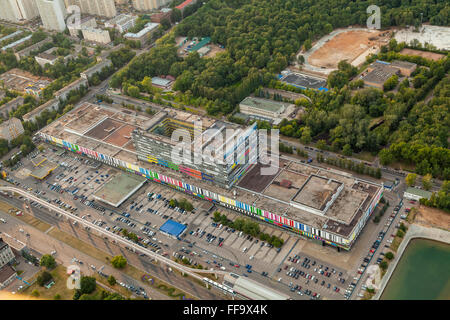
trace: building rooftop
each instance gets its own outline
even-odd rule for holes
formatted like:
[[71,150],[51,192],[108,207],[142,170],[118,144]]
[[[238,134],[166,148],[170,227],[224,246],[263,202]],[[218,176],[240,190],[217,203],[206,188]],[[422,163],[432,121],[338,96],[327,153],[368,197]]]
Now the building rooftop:
[[101,188],[96,191],[93,195],[94,198],[109,204],[115,207],[119,206],[138,190],[147,180],[147,179],[140,176],[119,171],[103,184]]
[[159,26],[159,25],[160,24],[156,23],[148,22],[143,29],[136,33],[130,33],[130,32],[125,34],[124,37],[135,38],[140,38],[146,34],[150,32]]
[[194,2],[192,1],[194,0],[187,0],[185,1],[179,5],[177,6],[175,7],[180,10],[184,9],[184,8]]
[[27,113],[27,114],[23,116],[23,119],[26,120],[35,115],[38,114],[44,110],[55,104],[59,103],[59,101],[55,98],[54,98],[41,105]]
[[414,69],[417,65],[417,64],[406,61],[394,60],[391,64],[391,66],[396,67],[410,69]]
[[405,192],[406,193],[408,193],[419,196],[423,198],[429,199],[431,197],[432,193],[432,192],[421,189],[416,188],[412,187],[408,187]]
[[370,64],[368,70],[367,74],[363,75],[362,78],[363,81],[372,83],[383,84],[392,76],[398,73],[398,68],[394,67],[389,63],[378,61],[373,62],[375,63]]
[[43,52],[43,53],[38,54],[38,57],[44,59],[51,61],[53,61],[57,59],[58,57],[55,55]]
[[283,109],[284,109],[287,104],[285,103],[270,100],[254,97],[247,97],[239,104],[244,104],[253,107],[272,112],[279,112]]
[[[182,111],[167,108],[152,116],[139,115],[127,109],[84,103],[41,130],[40,133],[59,139],[90,150],[80,149],[86,153],[97,152],[125,162],[122,166],[131,168],[135,166],[154,171],[180,181],[205,189],[222,196],[248,204],[269,212],[275,213],[282,217],[290,218],[320,229],[326,227],[328,231],[345,236],[349,235],[383,186],[356,178],[347,173],[323,169],[289,159],[281,159],[275,175],[261,175],[261,164],[253,165],[232,189],[226,189],[205,180],[196,179],[185,174],[153,163],[139,161],[129,134],[135,129],[158,141],[170,142],[170,138],[151,132],[165,119],[177,119],[183,121],[203,120],[203,128],[217,128],[223,130],[231,124],[212,119],[204,118]],[[194,144],[201,141],[203,148],[207,147],[211,132],[203,131],[201,140],[194,140]],[[285,179],[291,183],[282,183]],[[330,201],[329,207],[325,208]]]
[[58,164],[51,161],[50,161],[44,157],[40,156],[39,155],[36,159],[32,160],[32,162],[34,166],[33,170],[30,172],[30,176],[31,176],[37,179],[41,180],[48,176],[50,173],[58,167]]

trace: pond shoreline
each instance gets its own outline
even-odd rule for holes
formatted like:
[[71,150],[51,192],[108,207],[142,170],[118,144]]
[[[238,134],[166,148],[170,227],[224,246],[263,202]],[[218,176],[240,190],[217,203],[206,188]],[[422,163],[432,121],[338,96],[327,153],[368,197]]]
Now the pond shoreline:
[[397,251],[396,257],[394,259],[389,265],[388,269],[380,284],[380,288],[373,299],[379,301],[396,268],[403,255],[405,250],[413,239],[422,239],[431,240],[439,242],[446,244],[450,244],[450,232],[440,229],[436,228],[424,227],[419,225],[413,224],[409,228],[404,238]]

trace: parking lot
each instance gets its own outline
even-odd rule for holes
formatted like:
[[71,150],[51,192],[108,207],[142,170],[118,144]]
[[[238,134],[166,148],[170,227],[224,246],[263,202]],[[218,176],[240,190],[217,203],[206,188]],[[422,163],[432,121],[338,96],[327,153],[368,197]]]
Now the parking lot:
[[[352,279],[353,266],[345,267],[345,260],[354,261],[351,255],[358,255],[358,243],[351,253],[338,253],[335,249],[329,248],[265,224],[260,224],[260,231],[284,239],[284,245],[278,249],[267,243],[249,236],[239,231],[214,223],[212,217],[215,210],[225,213],[231,221],[243,216],[222,207],[214,207],[208,212],[201,208],[205,202],[165,186],[147,181],[142,187],[117,208],[94,200],[93,194],[122,171],[83,156],[74,154],[51,145],[45,153],[47,159],[60,165],[42,182],[25,174],[35,153],[22,160],[22,164],[10,176],[24,188],[86,220],[90,221],[110,232],[121,234],[124,229],[137,235],[139,244],[166,256],[174,256],[181,260],[185,258],[192,264],[200,264],[204,267],[226,270],[263,281],[267,281],[281,290],[291,292],[291,296],[296,299],[314,298],[343,299],[345,288]],[[158,230],[169,219],[188,226],[180,240],[169,236]],[[169,206],[171,198],[180,200],[185,197],[195,209],[191,212]],[[340,260],[333,263],[333,256],[339,256]],[[81,228],[75,224],[72,228]]]

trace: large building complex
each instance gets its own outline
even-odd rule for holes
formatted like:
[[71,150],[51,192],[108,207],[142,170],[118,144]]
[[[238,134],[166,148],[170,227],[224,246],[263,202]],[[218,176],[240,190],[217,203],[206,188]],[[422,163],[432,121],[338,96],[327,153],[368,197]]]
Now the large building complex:
[[147,11],[157,9],[165,5],[169,4],[172,0],[132,0],[133,7],[137,10],[142,11]]
[[15,22],[19,22],[32,19],[40,15],[36,5],[36,0],[0,0],[0,19]]
[[44,29],[57,31],[61,32],[65,30],[66,26],[65,19],[66,13],[66,9],[63,0],[36,0],[36,2],[42,22]]
[[[319,168],[291,160],[280,159],[280,163],[270,175],[262,175],[261,164],[251,164],[250,158],[259,141],[252,141],[252,134],[257,127],[243,128],[235,145],[227,138],[225,155],[204,156],[204,160],[227,159],[235,149],[249,159],[248,163],[240,164],[236,161],[230,165],[177,163],[179,159],[169,160],[172,143],[168,136],[177,129],[186,129],[183,133],[194,137],[192,146],[204,152],[206,148],[217,150],[224,143],[215,136],[227,129],[236,129],[236,125],[197,116],[171,109],[165,109],[152,116],[137,115],[129,110],[84,103],[38,132],[39,136],[46,141],[77,153],[85,155],[112,166],[138,175],[196,197],[203,199],[292,232],[341,248],[350,249],[379,201],[383,193],[382,185],[356,178],[346,173]],[[193,126],[193,121],[202,120],[202,127]]]
[[71,5],[75,5],[79,7],[82,13],[100,16],[110,17],[108,18],[114,17],[117,13],[114,0],[64,0],[66,7],[68,7]]

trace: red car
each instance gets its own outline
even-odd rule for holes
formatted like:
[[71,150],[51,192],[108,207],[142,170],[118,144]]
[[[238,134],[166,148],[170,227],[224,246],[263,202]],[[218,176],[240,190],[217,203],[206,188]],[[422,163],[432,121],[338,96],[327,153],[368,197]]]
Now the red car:
[[239,268],[239,265],[237,264],[235,264],[234,267]]
[[376,251],[373,249],[371,249],[370,252],[373,253]]

